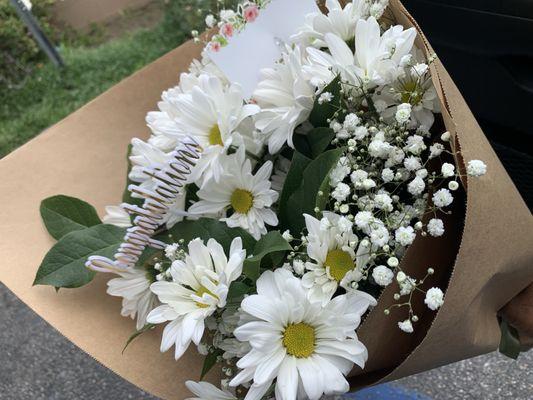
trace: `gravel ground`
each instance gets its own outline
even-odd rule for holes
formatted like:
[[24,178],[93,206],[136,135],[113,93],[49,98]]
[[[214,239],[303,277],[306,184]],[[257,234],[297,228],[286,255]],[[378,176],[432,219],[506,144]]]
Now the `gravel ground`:
[[[108,399],[118,400],[129,399],[156,400],[156,398],[142,391],[105,368],[70,343],[16,298],[13,294],[0,284],[0,400],[65,400],[78,399],[85,400]],[[461,362],[404,379],[396,383],[436,400],[477,399],[481,400],[504,399],[524,400],[533,399],[533,350],[523,355],[515,362],[495,353]]]

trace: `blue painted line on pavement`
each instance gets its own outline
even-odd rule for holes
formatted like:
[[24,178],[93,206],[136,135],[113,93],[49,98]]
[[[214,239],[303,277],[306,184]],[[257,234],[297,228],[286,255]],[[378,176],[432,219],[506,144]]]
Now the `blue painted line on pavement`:
[[399,385],[389,384],[380,385],[364,389],[352,394],[346,396],[346,399],[353,400],[431,400],[428,396],[420,394],[411,389],[408,389]]

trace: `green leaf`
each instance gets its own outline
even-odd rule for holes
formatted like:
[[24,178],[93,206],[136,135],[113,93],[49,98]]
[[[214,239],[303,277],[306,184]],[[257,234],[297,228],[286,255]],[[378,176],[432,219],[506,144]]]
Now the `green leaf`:
[[317,127],[319,128],[314,128],[304,135],[302,134],[294,135],[294,144],[296,151],[311,159],[313,159],[325,151],[335,136],[333,129],[326,127]]
[[152,330],[155,326],[155,324],[148,323],[143,327],[140,329],[135,331],[128,339],[122,351],[122,355],[124,353],[126,349],[132,341],[142,334],[150,330]]
[[519,335],[516,329],[510,325],[508,323],[505,319],[501,318],[500,320],[501,338],[499,346],[499,352],[503,354],[508,357],[516,360],[521,352],[521,346],[520,342]]
[[322,127],[318,127],[320,128],[315,128],[309,132],[307,136],[309,144],[311,157],[313,159],[317,157],[325,151],[335,136],[334,129]]
[[222,350],[218,349],[217,348],[214,352],[208,353],[205,358],[201,373],[200,380],[202,380],[205,376],[212,368],[217,362],[217,357],[223,354]]
[[143,205],[144,200],[140,198],[132,197],[131,193],[128,189],[129,184],[136,184],[129,177],[130,172],[132,168],[132,164],[130,158],[131,153],[132,149],[132,145],[130,143],[128,146],[126,159],[127,165],[126,186],[123,193],[122,200],[125,203],[141,206]]
[[[271,231],[265,235],[256,243],[252,257],[246,259],[243,266],[243,274],[254,281],[259,277],[261,264],[267,257],[275,253],[290,251],[292,248],[289,244],[278,231]],[[269,268],[273,267],[271,264]]]
[[102,223],[93,206],[79,199],[63,195],[57,195],[46,199],[41,202],[40,209],[40,214],[47,229],[51,236],[58,240],[65,235],[73,231],[84,229],[91,226],[97,225]]
[[303,179],[303,172],[312,160],[296,150],[293,155],[291,165],[284,183],[279,202],[278,214],[280,223],[281,230],[290,229],[289,222],[291,219],[291,215],[294,211],[289,203],[289,200],[300,187]]
[[310,115],[309,120],[314,127],[329,127],[328,119],[332,118],[339,108],[341,99],[340,92],[340,76],[337,76],[323,89],[321,93],[328,92],[333,95],[332,101],[321,104],[317,103],[321,94],[317,95]]
[[[300,186],[293,193],[287,202],[287,225],[293,234],[299,235],[305,225],[305,221],[303,215],[305,213],[312,215],[316,214],[314,210],[317,207],[322,210],[329,193],[329,173],[336,165],[343,152],[343,148],[336,148],[323,153],[309,163],[303,172]],[[317,195],[319,191],[323,192],[322,196]]]
[[156,238],[167,243],[172,243],[182,239],[187,243],[196,238],[200,238],[206,242],[208,239],[212,238],[219,242],[227,252],[234,238],[241,237],[244,247],[249,253],[255,244],[255,239],[247,232],[240,228],[229,228],[226,223],[214,219],[206,218],[202,218],[197,220],[188,220],[182,221],[176,224],[164,234]]
[[[314,214],[314,210],[317,205],[318,192],[326,190],[329,191],[329,175],[331,171],[337,164],[344,151],[342,148],[336,148],[323,153],[310,163],[303,173],[303,184],[304,192],[306,195],[303,204],[303,212],[307,213]],[[327,194],[324,192],[323,198],[327,198]]]
[[71,288],[80,287],[88,283],[93,279],[95,272],[85,267],[85,263],[90,255],[98,255],[111,258],[114,254],[123,240],[125,230],[112,225],[101,224],[80,230],[74,231],[61,238],[51,249],[44,258],[38,270],[34,281],[34,285],[40,284],[53,286],[57,288]]
[[227,297],[229,303],[233,300],[241,298],[246,294],[250,292],[251,288],[250,286],[242,282],[237,281],[233,281],[230,286]]

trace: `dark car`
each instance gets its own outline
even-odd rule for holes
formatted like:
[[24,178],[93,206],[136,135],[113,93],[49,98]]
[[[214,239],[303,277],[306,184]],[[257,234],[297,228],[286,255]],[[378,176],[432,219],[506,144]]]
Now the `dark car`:
[[439,57],[459,88],[491,143],[531,210],[533,206],[533,0],[403,0],[405,6],[415,18],[430,41]]

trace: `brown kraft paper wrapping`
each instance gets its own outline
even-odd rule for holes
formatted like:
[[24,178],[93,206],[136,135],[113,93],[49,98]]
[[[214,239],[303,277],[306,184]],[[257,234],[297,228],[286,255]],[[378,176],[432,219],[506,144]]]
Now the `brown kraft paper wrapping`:
[[[201,47],[188,42],[123,81],[0,161],[0,280],[33,310],[71,341],[98,361],[138,387],[164,399],[183,399],[190,396],[183,383],[189,379],[198,380],[203,360],[193,348],[176,363],[171,352],[159,353],[161,329],[139,336],[122,355],[125,342],[135,328],[134,322],[120,316],[120,299],[106,294],[106,281],[111,277],[102,273],[89,285],[76,290],[62,289],[56,294],[52,287],[32,286],[36,271],[42,259],[54,242],[45,229],[39,214],[39,204],[44,198],[58,194],[74,196],[89,202],[102,214],[106,205],[119,203],[125,183],[127,146],[132,137],[148,138],[149,133],[143,120],[147,112],[154,109],[162,91],[176,84],[180,72],[186,71],[191,60],[200,55]],[[425,270],[429,264],[444,269],[443,275],[434,278],[449,281],[444,306],[436,315],[422,312],[419,332],[410,336],[399,331],[394,316],[384,317],[383,310],[391,301],[392,292],[385,291],[379,304],[370,314],[359,331],[359,336],[369,349],[369,367],[350,380],[354,387],[384,379],[390,380],[494,350],[500,340],[496,312],[533,280],[533,218],[487,141],[463,99],[442,65],[437,61],[433,70],[443,103],[448,103],[449,115],[444,115],[447,129],[455,135],[464,159],[483,159],[488,167],[488,174],[479,179],[470,179],[464,201],[456,198],[454,214],[448,220],[448,234],[440,240],[419,239],[411,247],[404,260],[416,270]],[[391,7],[399,23],[411,27],[411,20],[399,2],[393,1]],[[214,372],[208,378],[217,381]]]

